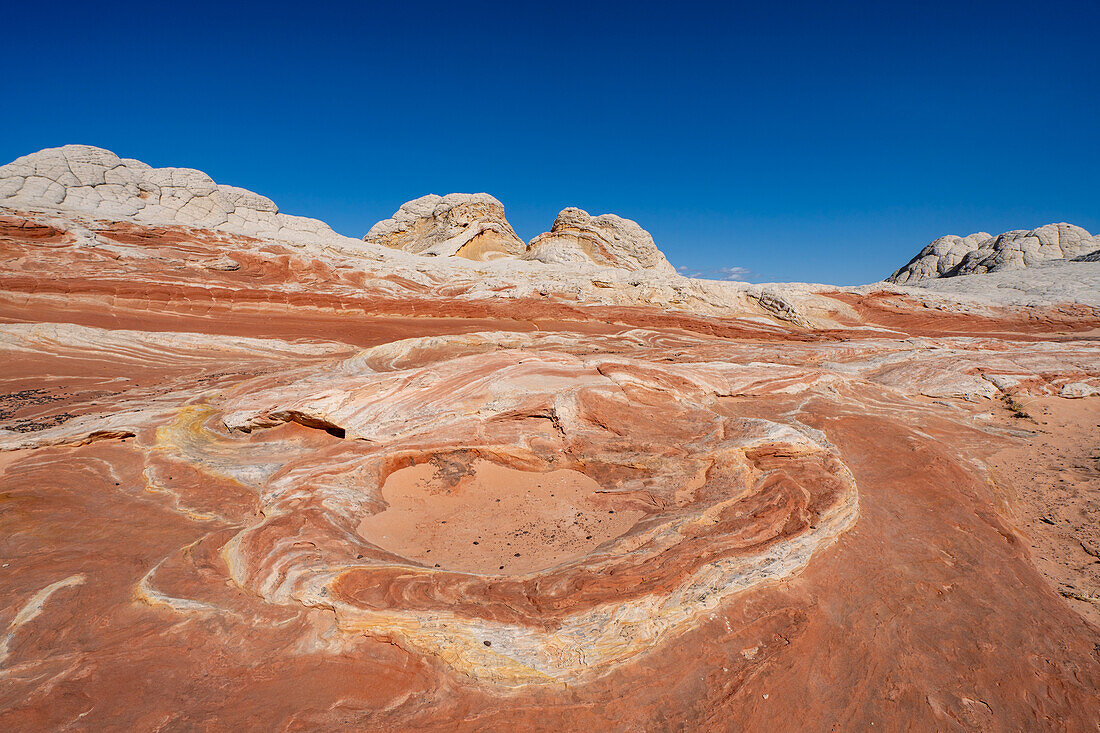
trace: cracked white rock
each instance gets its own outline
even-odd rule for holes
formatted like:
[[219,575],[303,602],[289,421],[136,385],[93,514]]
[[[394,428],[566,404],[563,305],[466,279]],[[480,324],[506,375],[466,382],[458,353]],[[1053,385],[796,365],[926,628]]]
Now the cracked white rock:
[[904,267],[895,272],[889,281],[901,284],[926,278],[947,276],[949,272],[959,265],[966,255],[977,249],[978,245],[992,238],[987,232],[979,232],[963,237],[948,235],[938,238],[928,245]]
[[55,208],[64,211],[74,211],[108,219],[129,218],[141,224],[179,225],[214,229],[254,237],[268,237],[299,245],[346,245],[346,240],[321,221],[282,214],[270,199],[237,187],[220,185],[202,171],[185,168],[154,168],[137,160],[121,158],[111,151],[87,145],[67,145],[62,147],[45,149],[19,158],[0,168],[0,206],[30,209]]
[[657,247],[651,235],[634,221],[611,214],[592,216],[582,209],[570,207],[559,213],[550,231],[535,237],[528,246],[524,259],[556,264],[593,264],[630,270],[649,270],[664,275],[675,275],[676,271]]
[[1071,260],[1088,255],[1100,248],[1100,234],[1094,237],[1086,229],[1065,223],[1044,225],[1034,230],[1014,230],[995,236],[982,232],[970,235],[964,238],[951,235],[939,238],[927,246],[905,266],[896,271],[888,280],[900,284],[911,284],[925,279],[1025,269],[1052,260]]
[[425,256],[459,257],[481,261],[521,255],[526,247],[505,218],[503,204],[491,195],[484,193],[465,194],[452,193],[445,196],[430,194],[403,204],[391,218],[376,223],[364,237],[366,242]]

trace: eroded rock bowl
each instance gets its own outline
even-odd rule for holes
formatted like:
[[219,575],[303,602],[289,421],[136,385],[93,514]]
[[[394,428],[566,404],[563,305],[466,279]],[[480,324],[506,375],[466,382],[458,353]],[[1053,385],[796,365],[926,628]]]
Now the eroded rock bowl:
[[507,685],[570,681],[600,674],[689,628],[699,616],[739,591],[796,573],[856,519],[858,498],[851,475],[827,440],[805,427],[739,417],[721,396],[722,370],[710,365],[655,366],[630,360],[515,349],[385,361],[360,356],[280,386],[249,382],[224,395],[216,406],[190,409],[162,432],[163,449],[199,469],[251,483],[262,497],[263,515],[232,538],[222,550],[235,583],[274,604],[302,604],[334,610],[340,633],[377,635],[438,658],[466,676]]

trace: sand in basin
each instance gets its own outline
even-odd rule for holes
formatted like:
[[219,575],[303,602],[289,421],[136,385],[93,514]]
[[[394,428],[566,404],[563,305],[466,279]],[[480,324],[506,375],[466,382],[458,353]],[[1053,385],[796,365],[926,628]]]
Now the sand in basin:
[[988,460],[991,482],[1009,501],[1010,519],[1026,537],[1030,556],[1036,566],[1068,604],[1100,629],[1100,531],[1100,398],[1068,399],[1051,396],[1020,396],[1019,401],[1032,420],[1017,419],[1011,422],[1013,428],[1034,433],[1028,441],[998,451]]
[[627,532],[645,513],[618,507],[597,493],[601,487],[592,479],[572,469],[541,473],[517,470],[476,458],[469,463],[437,460],[397,470],[386,479],[382,493],[389,505],[384,511],[363,519],[357,531],[374,544],[433,567],[459,571],[495,574],[522,574],[540,570],[585,555],[604,542]]

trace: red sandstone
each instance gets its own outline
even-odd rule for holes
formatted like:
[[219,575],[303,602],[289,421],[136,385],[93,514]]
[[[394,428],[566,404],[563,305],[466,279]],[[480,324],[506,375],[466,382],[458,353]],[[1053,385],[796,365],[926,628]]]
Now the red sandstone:
[[[1100,398],[1058,398],[1066,383],[1100,384],[1097,312],[1077,305],[981,314],[936,310],[899,294],[825,293],[837,303],[836,327],[813,330],[739,314],[721,318],[643,307],[583,305],[562,298],[468,299],[454,285],[368,278],[283,248],[216,232],[104,222],[104,238],[156,257],[124,256],[104,246],[75,248],[73,234],[29,215],[0,217],[0,416],[6,448],[0,459],[0,728],[28,729],[533,730],[1096,730],[1100,681],[1097,569],[1100,480],[1095,451]],[[989,386],[989,376],[1011,376],[1003,393]],[[227,256],[239,269],[208,269]]]

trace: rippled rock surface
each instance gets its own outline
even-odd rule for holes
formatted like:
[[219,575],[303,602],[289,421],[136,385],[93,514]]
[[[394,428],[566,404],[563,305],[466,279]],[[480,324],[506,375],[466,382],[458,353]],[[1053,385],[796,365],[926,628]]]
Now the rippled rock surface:
[[[81,209],[34,177],[65,178],[65,170],[33,170],[0,215],[0,727],[7,730],[65,729],[492,730],[948,730],[1091,729],[1100,682],[1100,471],[1100,341],[1094,263],[980,275],[984,290],[960,276],[931,288],[713,285],[610,271],[570,271],[542,263],[470,263],[424,258],[330,235],[324,243],[192,220],[142,221],[156,213],[112,214],[93,175]],[[135,162],[106,160],[139,178],[152,175]],[[76,160],[78,178],[102,162]],[[30,201],[31,184],[53,193]]]

